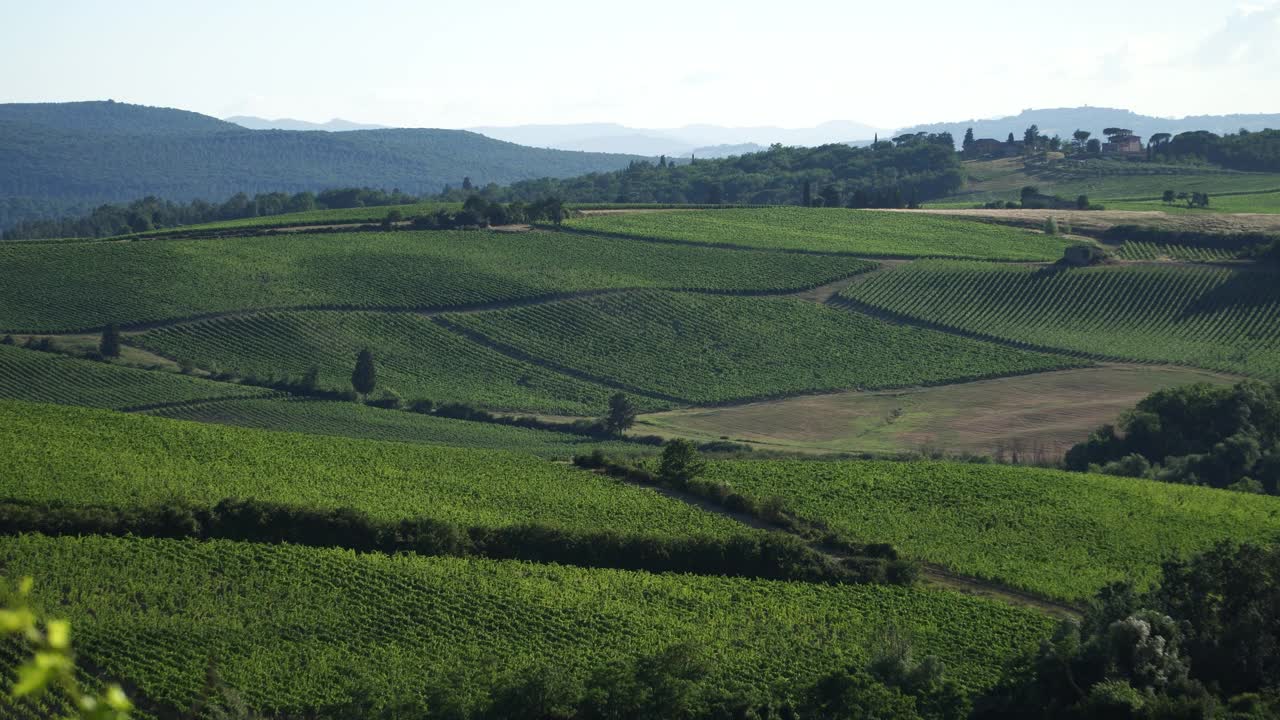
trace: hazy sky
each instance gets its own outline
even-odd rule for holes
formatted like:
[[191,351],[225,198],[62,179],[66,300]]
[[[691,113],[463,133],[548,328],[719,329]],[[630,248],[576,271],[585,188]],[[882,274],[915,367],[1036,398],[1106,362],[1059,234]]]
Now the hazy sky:
[[442,127],[604,121],[659,128],[693,123],[805,126],[839,118],[889,128],[925,122],[1009,115],[1028,107],[1111,106],[1164,116],[1280,111],[1280,0],[1078,0],[1069,3],[969,0],[878,2],[839,1],[667,0],[416,1],[150,0],[0,0],[0,102],[104,99],[189,109],[221,117],[242,114],[321,121],[334,117],[399,126]]

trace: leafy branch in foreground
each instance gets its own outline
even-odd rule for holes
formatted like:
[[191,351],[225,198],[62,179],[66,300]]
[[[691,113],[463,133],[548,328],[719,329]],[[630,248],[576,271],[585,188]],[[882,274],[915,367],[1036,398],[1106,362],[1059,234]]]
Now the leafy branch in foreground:
[[32,697],[51,689],[61,689],[72,701],[76,710],[74,717],[80,720],[128,720],[132,705],[119,685],[111,684],[100,694],[92,694],[85,691],[75,677],[75,664],[70,642],[71,634],[70,622],[62,620],[48,620],[42,623],[28,604],[27,599],[33,586],[32,578],[27,577],[20,581],[16,592],[11,595],[6,608],[0,611],[0,632],[9,636],[19,635],[35,648],[32,658],[18,668],[16,681],[10,691],[13,698]]

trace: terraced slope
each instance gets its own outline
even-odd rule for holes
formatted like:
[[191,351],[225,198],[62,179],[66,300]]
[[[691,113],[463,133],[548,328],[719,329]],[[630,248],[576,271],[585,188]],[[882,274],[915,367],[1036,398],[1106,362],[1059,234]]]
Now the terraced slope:
[[907,556],[1066,600],[1084,600],[1109,583],[1129,579],[1144,587],[1157,578],[1162,560],[1202,550],[1223,539],[1269,542],[1280,540],[1280,498],[1124,478],[1017,467],[943,463],[742,461],[713,463],[706,475],[759,497],[778,496],[803,517],[821,520],[852,538],[878,538],[892,543]]
[[0,245],[0,266],[5,268],[5,282],[0,285],[0,330],[58,332],[100,327],[109,323],[127,325],[225,312],[298,307],[389,308],[433,308],[492,303],[592,289],[646,287],[704,289],[721,291],[805,289],[870,269],[871,263],[848,258],[829,258],[666,245],[556,233],[399,232],[391,233],[308,234],[207,240]]
[[757,209],[732,209],[693,212],[683,211],[588,216],[568,222],[575,229],[693,243],[724,244],[764,248],[896,257],[941,257],[1014,260],[1055,260],[1061,257],[1067,242],[1027,230],[944,217],[831,208],[772,207]]
[[10,399],[117,409],[217,398],[240,398],[264,396],[271,393],[263,389],[226,383],[219,383],[168,372],[150,371],[91,361],[10,346],[0,345],[0,399]]
[[633,453],[647,450],[642,445],[614,442],[599,442],[587,437],[559,432],[511,427],[403,412],[376,409],[350,402],[270,399],[249,399],[224,401],[166,408],[145,413],[153,416],[268,430],[275,430],[373,440],[384,440],[432,445],[516,451],[547,457],[564,459],[599,448],[608,453]]
[[[602,413],[612,389],[548,370],[532,363],[513,359],[440,327],[427,317],[408,313],[375,313],[310,311],[259,314],[192,322],[156,329],[129,340],[152,351],[242,375],[275,376],[285,373],[297,378],[313,366],[320,368],[320,386],[348,390],[355,357],[364,346],[375,352],[379,388],[395,390],[408,399],[428,398],[437,402],[462,401],[502,410],[592,414]],[[644,407],[659,407],[665,403],[637,398]]]
[[1271,272],[1187,266],[1106,266],[1062,271],[961,262],[925,261],[882,272],[843,292],[842,296],[879,309],[965,331],[1044,346],[1127,359],[1178,363],[1273,378],[1280,377],[1280,283]]
[[207,507],[227,498],[248,498],[322,509],[352,507],[381,520],[427,517],[467,527],[503,527],[534,522],[571,529],[598,530],[657,537],[735,537],[757,532],[731,520],[703,512],[654,492],[516,453],[436,447],[244,429],[85,409],[0,401],[0,499],[129,508],[181,501]]
[[443,316],[444,322],[574,371],[693,403],[706,403],[844,388],[872,388],[937,383],[1058,368],[1080,364],[1068,358],[1016,350],[933,331],[890,324],[870,317],[791,299],[745,298],[648,291],[586,298],[492,312]]
[[865,662],[877,632],[889,626],[911,635],[917,653],[940,655],[952,675],[973,691],[993,685],[1002,661],[1033,647],[1051,631],[1051,620],[1031,612],[951,593],[875,585],[837,586],[643,573],[464,559],[373,556],[294,546],[136,539],[0,537],[0,562],[12,572],[36,577],[36,603],[72,620],[80,653],[107,675],[123,678],[144,697],[160,707],[189,708],[203,687],[209,656],[217,656],[219,673],[252,709],[271,715],[309,716],[319,709],[339,707],[361,694],[377,705],[424,704],[470,709],[488,700],[494,684],[550,673],[571,681],[611,663],[654,654],[679,643],[692,642],[710,663],[709,686],[755,701],[783,685],[794,687],[851,662]]

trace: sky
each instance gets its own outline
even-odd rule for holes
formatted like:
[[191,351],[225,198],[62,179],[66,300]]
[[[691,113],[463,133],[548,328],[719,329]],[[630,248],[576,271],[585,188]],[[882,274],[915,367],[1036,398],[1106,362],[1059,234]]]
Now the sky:
[[845,119],[889,130],[921,123],[1005,116],[1030,108],[1094,105],[1168,117],[1280,111],[1280,0],[1079,0],[1063,3],[970,0],[882,2],[823,0],[784,3],[749,0],[557,0],[419,1],[153,0],[0,0],[0,102],[42,102],[99,99],[187,109],[219,117],[250,115],[321,121],[336,118],[404,127],[461,127],[539,123],[615,122],[636,127],[675,127],[694,123],[804,127]]

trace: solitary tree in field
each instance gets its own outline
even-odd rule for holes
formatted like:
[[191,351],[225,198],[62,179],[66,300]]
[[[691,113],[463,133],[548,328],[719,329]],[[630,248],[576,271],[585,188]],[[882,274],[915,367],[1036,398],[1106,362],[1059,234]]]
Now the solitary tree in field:
[[663,483],[675,485],[683,485],[693,478],[701,474],[705,469],[705,462],[700,456],[696,447],[693,442],[683,439],[675,439],[668,442],[662,453],[658,473],[658,477]]
[[1015,140],[1014,133],[1010,132],[1007,137],[1006,144],[1011,146],[1015,144]]
[[315,393],[319,388],[319,368],[316,366],[311,366],[304,374],[299,384],[300,389],[305,393]]
[[610,397],[608,403],[608,413],[604,420],[604,426],[607,433],[614,436],[620,436],[635,423],[637,409],[630,399],[623,393],[619,392]]
[[353,389],[358,393],[366,398],[372,393],[376,386],[376,369],[373,356],[369,348],[363,348],[358,355],[351,379]]
[[974,133],[972,128],[968,128],[962,142],[962,150],[965,155],[969,155],[975,140]]
[[1170,189],[1163,191],[1162,200],[1165,204],[1172,205],[1176,198],[1176,194],[1174,190]]
[[1077,129],[1072,135],[1075,147],[1079,151],[1084,151],[1087,143],[1092,133],[1089,131]]
[[99,346],[99,352],[103,357],[114,358],[119,357],[121,346],[118,328],[113,324],[109,324],[103,331]]
[[804,207],[808,207],[812,205],[812,184],[810,180],[805,180],[802,189],[802,204]]

